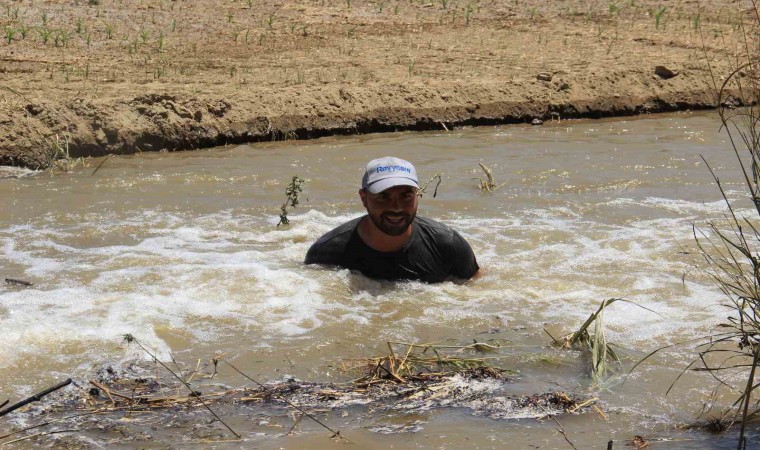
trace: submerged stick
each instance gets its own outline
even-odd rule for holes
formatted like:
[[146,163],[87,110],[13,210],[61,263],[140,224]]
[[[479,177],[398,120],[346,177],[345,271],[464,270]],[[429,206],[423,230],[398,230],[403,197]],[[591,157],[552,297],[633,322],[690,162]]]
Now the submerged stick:
[[33,286],[33,283],[26,281],[18,279],[10,278],[5,278],[5,282],[11,284],[15,284],[22,285],[28,287]]
[[[189,389],[192,394],[197,393],[190,385],[173,371],[153,354],[149,351],[134,337],[130,334],[126,334],[123,339],[128,343],[134,342],[137,345],[151,357],[155,361],[163,367],[176,378],[186,387]],[[197,398],[210,413],[235,436],[240,440],[241,436],[237,433],[218,416],[206,403],[199,394],[193,397]]]
[[347,441],[349,440],[340,435],[340,431],[336,431],[331,428],[303,409],[289,401],[288,399],[272,390],[261,383],[242,372],[229,362],[226,360],[221,360],[224,362],[243,377],[253,382],[265,391],[271,395],[278,398],[297,410],[307,417],[308,417],[324,428],[334,434],[330,438],[339,438]]
[[0,417],[5,415],[30,403],[41,400],[45,396],[53,392],[66,386],[72,382],[71,377],[63,382],[42,391],[30,397],[7,408],[1,411],[0,412]]
[[558,428],[558,430],[566,441],[573,449],[577,450],[577,448],[568,437],[565,431],[558,420],[552,415],[548,416],[557,424]]
[[106,155],[99,165],[97,166],[90,176],[92,176],[96,174],[98,172],[108,159],[110,155]]
[[3,446],[22,441],[42,436],[56,434],[83,431],[79,429],[67,429],[65,430],[56,430],[47,432],[43,432],[23,437],[10,441],[0,444],[0,446]]

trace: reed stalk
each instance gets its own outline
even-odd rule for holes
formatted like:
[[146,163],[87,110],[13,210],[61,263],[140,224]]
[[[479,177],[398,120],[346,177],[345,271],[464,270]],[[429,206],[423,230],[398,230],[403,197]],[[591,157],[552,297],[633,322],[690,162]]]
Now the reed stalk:
[[[757,390],[760,385],[756,380],[757,367],[760,362],[760,109],[758,105],[760,98],[760,6],[757,0],[751,0],[752,19],[748,22],[740,20],[738,26],[744,38],[744,44],[739,55],[729,58],[730,73],[722,78],[708,65],[714,84],[722,131],[726,133],[745,187],[745,196],[735,199],[729,198],[720,179],[710,166],[706,158],[702,157],[727,207],[723,219],[709,221],[703,226],[693,225],[693,235],[700,255],[704,261],[703,270],[724,295],[729,316],[715,327],[710,334],[697,340],[697,354],[672,384],[676,384],[685,371],[707,372],[718,384],[717,390],[724,387],[739,395],[732,406],[733,418],[730,423],[740,423],[738,449],[745,448],[745,425],[760,418],[760,405],[757,399]],[[742,200],[749,200],[752,210],[740,209]],[[644,360],[661,350],[668,347],[663,347],[651,353]]]

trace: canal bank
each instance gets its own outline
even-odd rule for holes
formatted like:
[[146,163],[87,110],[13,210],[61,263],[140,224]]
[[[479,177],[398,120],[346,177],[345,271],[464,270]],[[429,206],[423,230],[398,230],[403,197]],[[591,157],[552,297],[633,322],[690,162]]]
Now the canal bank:
[[715,105],[716,86],[730,70],[730,62],[745,34],[740,24],[752,22],[748,2],[676,2],[665,7],[646,1],[622,5],[582,0],[567,2],[317,2],[174,2],[151,7],[133,0],[114,4],[67,2],[23,2],[8,10],[0,22],[7,31],[0,48],[0,164],[42,169],[67,152],[70,157],[182,150],[259,141],[305,139],[329,135],[408,130],[449,130],[457,126],[514,123],[708,108]]

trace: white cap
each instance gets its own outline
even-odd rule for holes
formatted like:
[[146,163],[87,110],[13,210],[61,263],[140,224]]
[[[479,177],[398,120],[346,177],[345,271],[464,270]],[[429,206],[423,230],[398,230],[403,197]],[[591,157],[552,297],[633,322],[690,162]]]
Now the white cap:
[[377,194],[389,188],[396,186],[410,186],[418,188],[418,182],[416,170],[412,164],[405,160],[394,157],[383,157],[369,162],[362,180],[362,189],[367,190],[371,193]]

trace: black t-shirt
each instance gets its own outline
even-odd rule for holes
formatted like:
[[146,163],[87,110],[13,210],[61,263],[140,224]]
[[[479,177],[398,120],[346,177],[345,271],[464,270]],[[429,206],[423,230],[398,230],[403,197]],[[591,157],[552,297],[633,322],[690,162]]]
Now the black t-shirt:
[[314,243],[308,251],[305,260],[306,264],[320,264],[335,265],[358,271],[369,277],[392,280],[408,279],[429,282],[441,282],[451,278],[462,279],[470,279],[480,268],[470,246],[458,233],[447,226],[432,220],[419,217],[414,218],[412,236],[400,250],[393,252],[380,252],[366,245],[358,234],[358,224],[366,215],[343,224],[324,235]]

